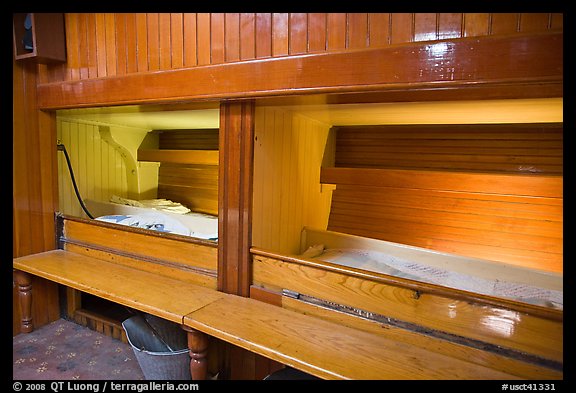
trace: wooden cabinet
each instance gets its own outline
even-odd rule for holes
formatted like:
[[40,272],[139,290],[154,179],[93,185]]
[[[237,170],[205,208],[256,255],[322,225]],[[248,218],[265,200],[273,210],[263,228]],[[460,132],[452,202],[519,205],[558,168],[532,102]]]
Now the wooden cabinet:
[[64,13],[13,13],[13,32],[14,54],[16,60],[32,59],[40,63],[62,62],[66,62],[66,47],[64,17]]

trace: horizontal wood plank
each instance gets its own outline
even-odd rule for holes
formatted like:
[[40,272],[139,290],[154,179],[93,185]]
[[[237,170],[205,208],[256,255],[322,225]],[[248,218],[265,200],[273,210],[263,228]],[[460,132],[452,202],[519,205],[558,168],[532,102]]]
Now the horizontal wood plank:
[[563,131],[562,124],[504,124],[414,125],[352,126],[332,127],[336,134],[336,167],[397,168],[428,169],[437,170],[445,169],[476,172],[493,172],[532,173],[558,175],[562,173],[563,153],[562,147]]
[[191,238],[176,239],[176,236],[165,236],[144,230],[140,231],[122,226],[94,221],[89,221],[78,219],[65,219],[64,230],[62,241],[100,250],[147,260],[158,260],[185,267],[204,269],[213,272],[217,272],[217,244],[213,242],[196,240]]
[[210,165],[218,165],[219,153],[217,150],[179,150],[157,149],[138,149],[138,161],[164,162],[169,163],[191,164]]
[[109,251],[91,248],[85,246],[68,243],[64,245],[63,250],[72,252],[79,255],[83,255],[147,272],[154,274],[213,289],[216,289],[217,272],[211,270],[191,268],[184,265],[174,263],[172,264],[157,260],[147,260],[119,254]]

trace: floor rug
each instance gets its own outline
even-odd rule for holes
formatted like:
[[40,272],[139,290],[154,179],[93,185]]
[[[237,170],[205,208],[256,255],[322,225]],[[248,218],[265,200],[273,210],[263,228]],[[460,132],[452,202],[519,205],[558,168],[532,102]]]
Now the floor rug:
[[19,334],[13,338],[13,380],[143,380],[144,376],[130,345],[64,319],[60,319],[27,334]]

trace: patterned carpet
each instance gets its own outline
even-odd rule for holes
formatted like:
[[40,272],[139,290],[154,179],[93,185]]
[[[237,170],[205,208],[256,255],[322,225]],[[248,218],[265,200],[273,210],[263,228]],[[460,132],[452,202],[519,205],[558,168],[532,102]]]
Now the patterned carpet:
[[19,334],[13,338],[13,380],[143,380],[144,376],[130,345],[124,343],[118,340],[104,335],[72,322],[61,319],[27,334]]

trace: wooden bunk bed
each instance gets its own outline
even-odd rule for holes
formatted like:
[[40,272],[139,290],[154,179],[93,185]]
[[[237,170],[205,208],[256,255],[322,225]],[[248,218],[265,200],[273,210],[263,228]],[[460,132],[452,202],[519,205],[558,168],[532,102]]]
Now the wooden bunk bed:
[[[533,174],[520,173],[505,152],[511,147],[499,141],[498,154],[488,164],[464,156],[462,144],[450,147],[448,135],[457,140],[462,129],[468,134],[473,127],[480,137],[496,131],[501,139],[508,132],[528,144],[539,144],[530,125],[412,126],[344,127],[343,141],[336,140],[336,166],[320,168],[320,183],[335,185],[327,229],[303,228],[299,253],[289,254],[256,247],[251,248],[253,277],[251,296],[286,308],[420,345],[433,350],[486,364],[496,354],[502,370],[526,373],[536,379],[544,369],[557,377],[562,375],[563,361],[562,189],[561,156],[542,164],[537,157],[528,157]],[[422,146],[410,130],[429,136],[430,129],[440,135],[437,146],[428,147],[435,155],[441,150],[448,158],[456,148],[460,155],[454,160],[445,159],[434,162],[447,168],[431,168],[419,150]],[[379,143],[391,129],[409,140],[415,157],[398,158],[384,152],[389,143]],[[549,141],[559,137],[558,124],[539,129],[539,136]],[[355,154],[338,154],[351,151],[362,142],[362,133],[369,135],[370,148],[357,149]],[[408,166],[400,169],[392,164]],[[492,154],[486,147],[483,154]]]
[[[519,372],[526,378],[561,377],[563,360],[563,312],[558,309],[424,282],[417,280],[355,268],[338,263],[322,260],[322,256],[284,255],[253,247],[253,277],[252,296],[292,310],[406,342],[414,343],[428,349],[485,365],[497,359],[501,370],[512,373]],[[320,245],[329,250],[354,250],[358,259],[359,252],[379,252],[413,261],[420,261],[421,266],[448,266],[452,263],[471,272],[475,270],[484,274],[528,279],[532,286],[537,282],[547,289],[562,290],[562,277],[479,260],[475,260],[399,244],[323,230],[304,229],[303,234],[304,249]],[[471,261],[472,265],[461,265]]]

